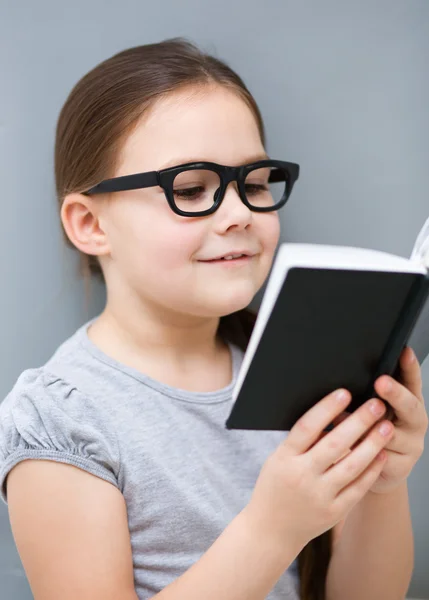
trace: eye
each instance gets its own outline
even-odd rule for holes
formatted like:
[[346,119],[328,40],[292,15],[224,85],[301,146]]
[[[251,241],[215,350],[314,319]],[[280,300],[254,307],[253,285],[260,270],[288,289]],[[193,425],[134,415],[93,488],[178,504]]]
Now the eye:
[[255,184],[251,183],[247,183],[245,184],[245,188],[246,194],[250,195],[268,191],[268,187],[267,185]]
[[200,186],[196,186],[192,187],[173,190],[175,196],[181,199],[188,199],[190,200],[198,198],[199,194],[203,193],[204,191],[204,187]]

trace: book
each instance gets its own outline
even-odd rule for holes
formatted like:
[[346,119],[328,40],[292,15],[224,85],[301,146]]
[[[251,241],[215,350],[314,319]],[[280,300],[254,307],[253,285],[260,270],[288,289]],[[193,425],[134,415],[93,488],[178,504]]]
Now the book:
[[[421,365],[429,353],[429,217],[417,236],[410,258],[403,257],[372,249],[335,245],[295,243],[281,243],[275,258],[254,326],[233,391],[233,405],[225,424],[226,429],[290,430],[299,418],[326,395],[341,387],[351,391],[352,399],[346,410],[351,413],[372,397],[380,398],[374,388],[375,380],[384,373],[399,379],[399,357],[406,344],[412,347]],[[394,418],[394,410],[383,398],[388,410],[386,418]]]

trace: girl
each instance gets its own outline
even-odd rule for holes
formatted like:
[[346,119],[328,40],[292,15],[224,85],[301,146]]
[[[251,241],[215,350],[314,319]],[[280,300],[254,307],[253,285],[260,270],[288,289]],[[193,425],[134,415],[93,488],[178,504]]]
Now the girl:
[[[264,128],[258,107],[242,80],[225,64],[180,38],[124,50],[95,67],[76,84],[61,111],[56,130],[55,171],[61,218],[67,241],[80,252],[85,276],[100,275],[106,284],[107,300],[103,312],[77,330],[42,367],[24,371],[0,408],[0,479],[2,498],[8,505],[14,539],[36,600],[142,599],[305,600],[368,598],[363,551],[352,536],[358,525],[367,534],[358,507],[374,532],[373,545],[390,544],[389,569],[396,560],[397,572],[385,594],[386,578],[382,564],[369,591],[384,583],[383,598],[400,597],[409,584],[411,536],[402,484],[420,455],[427,422],[422,396],[419,366],[401,357],[405,385],[395,382],[390,394],[378,383],[381,395],[393,404],[399,419],[395,439],[393,425],[386,420],[387,438],[377,429],[385,409],[384,402],[368,403],[349,417],[345,410],[351,394],[333,392],[305,414],[290,432],[226,430],[224,424],[231,408],[233,385],[256,317],[246,308],[267,277],[279,238],[278,210],[287,201],[298,173],[298,165],[266,156]],[[380,524],[393,510],[402,542]],[[278,197],[270,193],[270,180],[284,186]],[[351,581],[354,567],[361,582]],[[331,422],[337,425],[331,432],[324,431]]]

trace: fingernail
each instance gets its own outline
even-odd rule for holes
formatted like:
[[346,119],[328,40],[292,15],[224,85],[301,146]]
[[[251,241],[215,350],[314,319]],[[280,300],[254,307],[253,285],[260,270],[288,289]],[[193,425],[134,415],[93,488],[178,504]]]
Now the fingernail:
[[336,392],[335,397],[339,403],[344,403],[349,396],[348,393],[345,389],[341,389]]
[[410,364],[414,362],[416,358],[416,356],[414,352],[411,347],[407,347],[409,348],[409,360]]
[[387,379],[384,379],[383,385],[386,392],[390,392],[392,388],[392,382],[390,379],[386,378]]
[[389,423],[385,422],[381,424],[379,428],[379,432],[384,436],[388,436],[392,430],[392,425]]
[[385,410],[385,408],[384,404],[381,404],[381,402],[375,399],[371,401],[369,406],[372,413],[376,416],[381,416]]

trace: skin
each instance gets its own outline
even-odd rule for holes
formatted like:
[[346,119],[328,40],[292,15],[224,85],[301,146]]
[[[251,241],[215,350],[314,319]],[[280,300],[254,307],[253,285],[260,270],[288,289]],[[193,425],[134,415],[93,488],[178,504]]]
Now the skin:
[[[80,251],[99,256],[107,284],[107,301],[105,310],[89,331],[90,338],[109,355],[165,383],[192,391],[211,391],[228,384],[232,378],[229,351],[216,336],[219,317],[247,306],[267,277],[279,238],[280,229],[278,213],[252,213],[241,201],[234,185],[229,184],[222,206],[212,215],[196,218],[180,217],[171,211],[160,187],[116,193],[107,198],[89,198],[76,193],[66,197],[61,214],[67,234]],[[230,165],[242,164],[264,157],[264,150],[253,114],[244,102],[232,92],[222,87],[187,88],[158,102],[145,116],[125,142],[115,176],[160,169],[192,160],[207,160]],[[412,354],[409,349],[401,354],[402,379],[399,383],[386,375],[376,381],[376,391],[395,409],[396,417],[390,425],[390,434],[383,441],[386,459],[379,477],[369,491],[379,494],[390,493],[403,484],[422,453],[428,419],[422,394],[421,370],[417,361],[410,361]],[[341,438],[346,462],[352,458],[353,443],[347,441],[360,422],[361,412],[350,415],[346,412],[338,419],[334,430],[319,437],[319,444],[332,443]],[[250,248],[258,255],[243,267],[231,269],[199,262],[238,248]],[[371,431],[358,440],[369,442]],[[384,387],[389,380],[393,386],[390,392]]]
[[[107,300],[105,310],[89,330],[89,337],[103,350],[118,360],[168,384],[192,391],[210,391],[228,384],[231,378],[229,350],[216,336],[219,318],[247,306],[267,277],[279,239],[280,229],[278,212],[254,213],[243,204],[234,183],[228,186],[223,203],[213,215],[192,218],[176,215],[170,208],[160,187],[119,192],[106,197],[87,197],[74,192],[65,198],[61,213],[63,224],[70,239],[79,250],[99,257],[106,278]],[[243,100],[225,87],[206,87],[181,90],[158,102],[143,118],[123,146],[115,176],[160,169],[194,160],[206,160],[233,166],[247,163],[266,156],[254,116]],[[232,268],[200,262],[235,249],[249,249],[257,254],[248,264]]]
[[[247,306],[268,275],[280,233],[277,213],[252,213],[242,203],[233,185],[229,186],[224,202],[216,214],[201,218],[181,218],[171,211],[160,188],[117,193],[105,198],[71,194],[66,197],[60,214],[68,236],[79,250],[99,257],[106,278],[107,298],[106,308],[89,331],[90,338],[109,355],[164,382],[187,390],[210,391],[228,383],[231,377],[229,352],[215,336],[220,316]],[[396,417],[386,438],[377,433],[368,405],[350,415],[344,412],[332,432],[319,436],[329,405],[322,401],[305,414],[285,441],[312,464],[312,468],[326,469],[335,457],[342,460],[327,473],[328,477],[360,470],[383,447],[386,455],[376,481],[346,519],[333,527],[336,543],[327,583],[327,598],[382,598],[404,597],[412,573],[412,535],[405,481],[421,454],[428,421],[423,398],[420,366],[408,348],[401,356],[402,377],[399,383],[384,375],[376,384],[377,393],[395,408]],[[36,598],[135,598],[132,555],[124,497],[116,487],[76,467],[45,460],[26,460],[14,467],[8,478],[9,511],[14,538]],[[223,88],[187,89],[156,104],[126,141],[115,174],[121,175],[164,168],[167,161],[177,165],[192,159],[207,160],[232,165],[247,163],[264,153],[254,117],[242,100]],[[245,531],[248,562],[241,562],[243,577],[235,570],[225,589],[248,581],[249,565],[256,562],[246,529],[235,528],[209,559],[193,568],[194,577],[176,580],[183,597],[202,596],[198,589],[207,589],[207,577],[227,573]],[[198,262],[238,248],[254,249],[258,254],[249,264],[230,269]],[[255,572],[267,589],[273,566],[265,560]],[[331,415],[338,414],[339,404],[334,404]],[[254,548],[259,551],[263,535]],[[349,451],[360,438],[363,442]],[[383,406],[378,418],[383,421]]]

